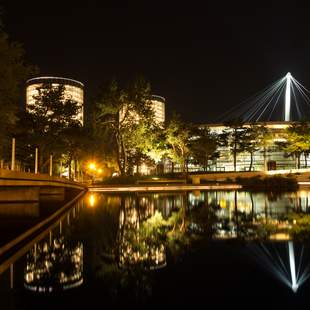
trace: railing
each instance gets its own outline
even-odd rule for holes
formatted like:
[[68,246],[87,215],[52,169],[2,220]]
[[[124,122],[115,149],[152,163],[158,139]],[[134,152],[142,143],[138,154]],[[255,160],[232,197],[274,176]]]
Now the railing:
[[[17,159],[18,155],[22,154],[25,152],[25,148],[21,147],[20,149],[17,147],[17,143],[16,138],[12,138],[11,145],[10,156],[6,155],[10,159],[6,161],[3,159],[0,160],[0,170],[9,170],[19,172],[36,174],[40,174],[39,167],[39,148],[34,146],[32,150],[27,148],[28,156],[30,151],[30,157],[34,159],[32,164],[30,164]],[[60,177],[65,177],[63,178],[69,179],[69,177],[64,175],[64,167],[62,161],[58,162],[54,161],[53,154],[49,154],[47,175],[51,176],[56,175]],[[73,171],[73,177],[72,179],[79,182],[83,182],[83,177],[79,170],[76,176]],[[59,172],[55,174],[55,167],[57,163]],[[20,150],[20,154],[17,152]]]

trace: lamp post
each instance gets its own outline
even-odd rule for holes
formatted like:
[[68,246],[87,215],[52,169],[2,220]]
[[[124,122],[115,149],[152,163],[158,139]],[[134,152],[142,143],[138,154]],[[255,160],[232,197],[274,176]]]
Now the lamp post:
[[12,138],[12,150],[11,165],[11,170],[13,170],[14,172],[15,168],[15,146],[16,148],[15,141],[16,143],[15,138]]
[[35,151],[35,174],[39,173],[38,172],[38,149],[36,146]]
[[52,176],[53,170],[53,154],[50,154],[50,159],[49,172],[49,176]]

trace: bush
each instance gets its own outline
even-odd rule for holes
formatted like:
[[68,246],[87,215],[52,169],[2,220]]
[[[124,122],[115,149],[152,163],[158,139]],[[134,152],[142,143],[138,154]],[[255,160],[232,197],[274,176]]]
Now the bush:
[[246,178],[237,177],[236,180],[239,184],[243,186],[244,189],[264,191],[296,191],[298,188],[298,184],[295,178],[290,177],[276,176],[265,177],[261,178],[260,176],[254,176],[256,177]]
[[109,184],[113,185],[124,184],[135,184],[139,177],[133,176],[118,176],[116,177],[112,177],[104,179],[103,178],[102,184]]

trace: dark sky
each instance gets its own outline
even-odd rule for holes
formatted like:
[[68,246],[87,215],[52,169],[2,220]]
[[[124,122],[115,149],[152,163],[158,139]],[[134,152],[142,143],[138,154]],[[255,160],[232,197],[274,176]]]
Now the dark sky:
[[193,122],[211,122],[230,107],[239,103],[289,71],[306,86],[310,87],[310,8],[296,5],[296,1],[290,1],[288,6],[285,1],[271,2],[264,6],[261,1],[249,1],[242,3],[235,1],[188,1],[184,2],[178,1],[96,1],[30,1],[10,0],[2,2],[5,28],[12,38],[24,44],[29,62],[38,65],[43,75],[57,75],[81,80],[85,85],[88,98],[94,95],[102,83],[114,77],[124,82],[140,74],[144,75],[152,84],[153,93],[166,97],[168,114],[174,110],[180,113],[185,120]]

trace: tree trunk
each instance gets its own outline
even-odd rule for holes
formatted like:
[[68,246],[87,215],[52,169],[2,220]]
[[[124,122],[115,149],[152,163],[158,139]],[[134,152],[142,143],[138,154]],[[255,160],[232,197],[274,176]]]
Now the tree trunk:
[[139,175],[140,174],[140,170],[139,172],[140,168],[139,160],[138,159],[136,166],[136,174]]
[[77,175],[77,160],[75,157],[74,162],[74,179],[76,179]]
[[120,135],[118,134],[116,134],[115,139],[116,139],[117,147],[117,162],[119,170],[122,176],[126,175],[125,174],[124,166],[122,161],[123,153],[122,148],[122,144],[120,139]]
[[251,206],[251,211],[252,221],[254,221],[255,212],[254,211],[254,205],[253,194],[254,193],[250,192]]
[[263,152],[264,167],[264,171],[267,171],[267,167],[268,169],[267,164],[267,158],[266,151],[266,147],[264,147]]
[[307,169],[307,153],[304,153],[305,169],[306,167]]
[[253,154],[251,151],[250,156],[250,164],[249,171],[252,171],[253,161]]
[[236,162],[237,154],[235,150],[233,156],[234,172],[235,171],[236,173]]
[[72,157],[70,156],[68,164],[68,175],[70,181],[72,178],[72,170],[71,169]]
[[206,165],[206,172],[208,169],[208,153],[206,156],[205,162],[206,161],[205,167]]
[[297,166],[299,170],[300,168],[300,156],[302,155],[298,154],[297,157]]
[[234,171],[236,171],[236,166],[237,152],[237,143],[236,138],[235,136],[234,147],[233,155],[234,159],[233,157],[234,161]]
[[203,166],[203,169],[205,173],[207,170],[207,165],[206,162]]
[[125,148],[125,146],[122,138],[121,143],[121,149],[122,159],[122,163],[123,165],[122,170],[124,174],[125,176],[127,172],[127,170],[126,172],[127,166],[127,154]]

